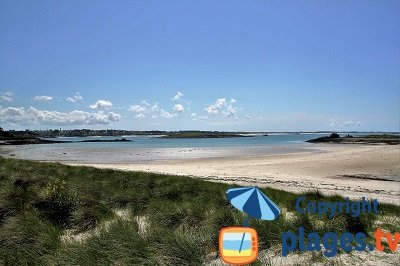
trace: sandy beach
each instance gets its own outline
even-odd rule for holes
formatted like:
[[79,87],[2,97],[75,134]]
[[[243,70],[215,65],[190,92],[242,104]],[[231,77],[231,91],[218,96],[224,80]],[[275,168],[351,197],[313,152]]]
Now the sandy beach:
[[[247,156],[241,157],[236,156],[171,160],[159,160],[136,163],[108,163],[96,164],[90,163],[82,164],[102,168],[108,168],[133,171],[142,171],[192,176],[218,182],[226,182],[249,185],[267,186],[283,190],[298,192],[316,189],[329,194],[339,194],[356,200],[364,196],[370,198],[376,198],[381,202],[391,203],[400,205],[400,146],[378,145],[320,145],[316,146],[320,152],[308,151],[287,154]],[[82,165],[81,163],[69,162],[63,162],[72,165]]]

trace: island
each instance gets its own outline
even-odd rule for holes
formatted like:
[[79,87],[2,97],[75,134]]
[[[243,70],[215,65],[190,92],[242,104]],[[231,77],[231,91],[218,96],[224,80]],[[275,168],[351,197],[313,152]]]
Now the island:
[[130,142],[132,141],[125,138],[106,140],[96,139],[92,139],[76,141],[49,140],[38,136],[35,132],[29,131],[8,131],[0,130],[0,145],[16,145],[39,144],[47,144],[66,143],[89,142]]
[[209,131],[178,131],[174,132],[166,132],[158,138],[225,138],[246,137],[251,137],[251,135],[245,135],[249,133],[245,132],[229,132]]
[[400,143],[400,135],[384,134],[373,134],[369,135],[357,136],[348,135],[341,137],[338,133],[333,133],[328,136],[325,136],[305,141],[311,143],[325,143],[348,144],[378,144],[399,145]]

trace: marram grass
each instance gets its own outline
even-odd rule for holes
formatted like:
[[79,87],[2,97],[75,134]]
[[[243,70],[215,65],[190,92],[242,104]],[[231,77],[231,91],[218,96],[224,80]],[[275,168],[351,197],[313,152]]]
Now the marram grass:
[[[62,165],[58,163],[47,163],[0,158],[0,265],[197,265],[206,264],[218,258],[218,233],[220,228],[226,226],[240,226],[245,216],[230,205],[225,198],[225,191],[233,185],[210,182],[187,177],[138,172],[131,172]],[[298,215],[294,210],[294,202],[299,195],[269,188],[262,190],[285,211],[277,220],[270,222],[250,220],[250,225],[257,228],[261,251],[280,244],[281,233],[287,231],[296,231],[300,225],[308,231],[316,231],[320,233],[332,230],[337,231],[351,231],[355,225],[370,234],[375,217],[363,215],[355,220],[343,215],[317,222],[317,216],[307,215]],[[399,216],[399,206],[381,205],[382,216]],[[339,196],[325,196],[318,192],[308,192],[307,197],[322,200],[339,200]],[[391,229],[400,230],[395,225],[388,223]]]

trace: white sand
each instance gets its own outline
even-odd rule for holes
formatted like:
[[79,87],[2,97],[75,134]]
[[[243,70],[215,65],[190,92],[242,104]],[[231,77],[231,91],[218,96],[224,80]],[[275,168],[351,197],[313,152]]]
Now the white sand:
[[[227,182],[250,185],[267,186],[279,189],[298,192],[314,189],[327,193],[337,193],[353,199],[357,199],[363,196],[385,202],[400,205],[400,146],[378,145],[326,145],[317,145],[325,152],[309,152],[281,155],[207,158],[197,159],[164,160],[138,163],[110,164],[84,164],[102,168],[142,171],[193,176],[219,182]],[[83,165],[78,163],[68,163],[72,165]],[[388,179],[392,181],[375,180],[377,179]]]

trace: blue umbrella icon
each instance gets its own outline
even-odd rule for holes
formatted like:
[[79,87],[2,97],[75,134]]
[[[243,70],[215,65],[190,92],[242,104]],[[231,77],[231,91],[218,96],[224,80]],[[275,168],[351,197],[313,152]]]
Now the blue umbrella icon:
[[265,220],[274,220],[280,215],[281,211],[279,207],[262,192],[256,187],[243,187],[241,188],[236,188],[228,189],[226,193],[228,199],[233,206],[238,209],[246,213],[250,216],[254,218]]
[[[275,220],[280,215],[281,211],[279,207],[263,193],[256,187],[243,187],[241,188],[236,188],[228,189],[226,193],[228,199],[233,206],[238,209],[246,213],[250,216],[254,218],[265,220]],[[239,254],[242,250],[242,246],[245,238],[245,233],[243,233],[242,238],[239,249]],[[246,218],[243,223],[244,226],[248,226],[248,222]]]

